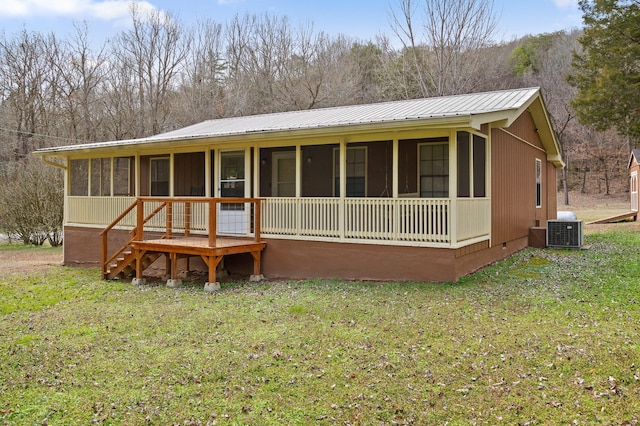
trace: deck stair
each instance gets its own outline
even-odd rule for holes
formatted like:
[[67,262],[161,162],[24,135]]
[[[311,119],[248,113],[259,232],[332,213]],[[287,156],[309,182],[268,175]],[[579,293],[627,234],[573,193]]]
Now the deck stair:
[[[122,252],[120,257],[115,259],[115,263],[111,263],[108,267],[106,273],[106,279],[111,280],[124,279],[134,277],[136,270],[136,256],[132,249],[129,246],[129,249]],[[150,252],[144,254],[141,260],[143,269],[146,269],[158,259],[162,255],[159,253],[148,253]]]
[[[189,271],[189,257],[200,257],[208,267],[209,284],[216,284],[216,269],[224,256],[245,253],[249,253],[253,258],[253,270],[252,279],[260,279],[261,253],[266,244],[260,240],[260,199],[246,198],[222,198],[173,197],[169,198],[151,197],[140,197],[126,209],[109,225],[99,234],[102,238],[102,278],[107,280],[128,278],[133,276],[136,281],[142,279],[143,272],[162,256],[166,258],[166,275],[171,277],[172,285],[177,281],[178,259],[186,259],[186,270]],[[237,235],[233,237],[217,238],[217,224],[216,220],[218,207],[222,203],[252,205],[249,211],[253,212],[252,235]],[[206,236],[191,236],[193,218],[192,211],[195,204],[206,204]],[[121,229],[127,229],[128,224],[130,238],[116,250],[109,249],[109,232],[117,226]],[[145,226],[153,219],[153,225],[150,232],[145,239]],[[135,217],[135,227],[131,228],[132,217]],[[145,217],[145,213],[154,207],[156,208]],[[158,235],[163,227],[165,232]]]

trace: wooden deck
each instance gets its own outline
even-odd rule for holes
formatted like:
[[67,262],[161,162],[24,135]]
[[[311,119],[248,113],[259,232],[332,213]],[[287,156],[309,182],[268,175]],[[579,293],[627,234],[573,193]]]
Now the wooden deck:
[[261,252],[267,244],[249,239],[217,237],[213,246],[209,245],[209,238],[195,237],[178,237],[170,239],[159,239],[136,241],[132,242],[132,246],[136,259],[136,276],[141,278],[143,266],[141,261],[147,253],[159,253],[167,256],[167,275],[170,275],[172,280],[176,280],[178,272],[178,259],[183,258],[187,259],[192,256],[200,256],[208,267],[208,282],[216,283],[216,268],[225,255],[244,253],[250,253],[254,260],[253,276],[260,276]]
[[605,218],[586,223],[589,224],[600,224],[613,223],[623,221],[630,220],[637,221],[638,212],[628,212],[626,213],[620,214]]

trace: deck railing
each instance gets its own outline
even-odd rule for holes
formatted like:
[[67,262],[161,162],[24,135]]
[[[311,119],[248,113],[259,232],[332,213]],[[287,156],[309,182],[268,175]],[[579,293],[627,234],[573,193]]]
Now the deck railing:
[[[145,232],[154,232],[161,233],[163,238],[169,239],[183,236],[188,237],[194,232],[205,233],[208,238],[209,246],[215,247],[217,235],[252,236],[256,243],[260,241],[261,206],[260,199],[244,198],[214,198],[192,197],[177,198],[159,197],[139,197],[119,212],[100,233],[102,240],[102,274],[104,278],[109,264],[126,251],[133,241],[143,241]],[[109,232],[116,227],[130,230],[130,239],[123,245],[114,249],[109,248]],[[70,209],[70,217],[80,219],[86,214],[84,208]],[[87,203],[83,197],[76,197],[68,202],[79,201],[80,207],[85,207]],[[108,204],[107,199],[101,198],[97,204]],[[101,212],[96,212],[97,217],[101,217]],[[98,219],[92,218],[90,224]],[[121,200],[114,200],[116,205]],[[74,216],[75,211],[79,216]]]
[[[263,235],[276,238],[313,239],[331,241],[384,242],[429,245],[458,245],[462,242],[490,237],[490,199],[479,199],[461,198],[454,200],[443,198],[362,198],[274,197],[260,199],[261,217],[259,222]],[[208,198],[200,197],[176,198],[144,197],[143,212],[145,218],[163,203],[172,201],[171,227],[179,233],[187,229],[192,233],[207,234],[210,220]],[[109,223],[137,199],[130,197],[68,197],[67,224],[78,225],[103,225]],[[255,213],[257,204],[252,204],[245,199],[231,200],[223,197],[217,201],[225,203],[225,208],[216,207],[216,227],[219,234],[252,235],[255,227]],[[145,230],[165,230],[167,218],[163,215],[153,215],[145,225]],[[136,213],[130,212],[121,219],[118,226],[132,228],[136,226]]]
[[337,198],[304,198],[265,198],[262,202],[262,227],[264,235],[315,237],[325,238],[331,240],[358,240],[439,243],[451,243],[451,201],[447,199],[428,199],[350,198],[341,200]]

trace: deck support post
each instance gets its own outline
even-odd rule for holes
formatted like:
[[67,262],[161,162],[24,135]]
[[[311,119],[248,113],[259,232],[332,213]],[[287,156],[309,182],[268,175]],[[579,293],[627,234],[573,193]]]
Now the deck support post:
[[202,258],[208,267],[208,281],[205,285],[204,289],[207,291],[215,291],[220,289],[220,284],[216,280],[216,270],[218,265],[222,259],[224,255],[212,256],[201,255]]
[[251,254],[254,260],[254,264],[253,273],[250,277],[250,281],[252,282],[256,282],[260,281],[265,278],[264,277],[260,272],[261,268],[261,251],[252,251]]
[[135,250],[136,266],[136,272],[135,277],[132,281],[133,286],[134,285],[140,285],[145,283],[145,279],[142,276],[143,265],[142,264],[142,260],[146,252],[147,251],[141,250]]
[[166,285],[169,287],[178,287],[183,283],[178,277],[178,271],[177,264],[178,254],[175,252],[169,252],[168,255],[168,263],[167,261],[168,268],[166,274],[170,277],[167,281]]

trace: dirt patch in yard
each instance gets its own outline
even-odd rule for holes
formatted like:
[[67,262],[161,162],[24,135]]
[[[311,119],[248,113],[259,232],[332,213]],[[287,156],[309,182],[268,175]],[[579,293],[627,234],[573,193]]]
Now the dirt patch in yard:
[[6,250],[0,249],[0,278],[9,276],[27,271],[32,272],[36,270],[43,269],[52,265],[62,265],[63,254],[61,249],[45,248],[37,250],[28,250],[12,249]]

